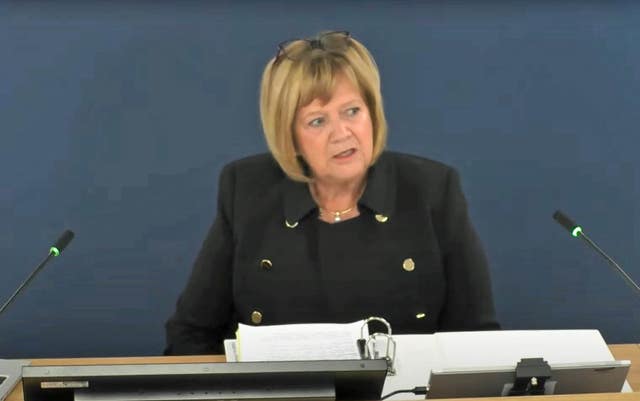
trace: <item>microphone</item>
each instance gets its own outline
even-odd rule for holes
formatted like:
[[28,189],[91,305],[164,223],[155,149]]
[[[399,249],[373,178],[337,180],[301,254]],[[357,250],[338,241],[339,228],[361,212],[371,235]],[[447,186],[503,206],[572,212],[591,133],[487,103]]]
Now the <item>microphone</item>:
[[640,294],[640,288],[632,278],[607,254],[594,242],[584,233],[583,229],[570,218],[560,211],[558,210],[553,214],[553,218],[561,225],[570,232],[573,237],[578,237],[584,240],[588,245],[599,253],[609,264],[614,270],[620,274],[628,285]]
[[74,232],[70,230],[65,230],[50,248],[49,253],[47,256],[15,291],[11,296],[0,308],[0,315],[9,306],[17,295],[21,292],[52,258],[59,256],[63,250],[67,247],[74,237]]

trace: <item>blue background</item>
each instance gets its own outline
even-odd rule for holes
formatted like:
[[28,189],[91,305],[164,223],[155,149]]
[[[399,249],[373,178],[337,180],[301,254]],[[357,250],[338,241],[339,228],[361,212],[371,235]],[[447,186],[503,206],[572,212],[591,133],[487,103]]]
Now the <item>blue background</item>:
[[640,186],[639,136],[640,116],[640,3],[609,1],[466,1],[449,2],[379,1],[109,2],[105,1],[7,2],[0,4],[0,297],[6,299],[45,255],[52,241],[67,227],[78,235],[62,257],[53,261],[0,319],[0,357],[155,355],[164,347],[164,324],[189,273],[193,259],[214,216],[217,177],[221,167],[232,159],[267,150],[260,131],[257,99],[261,71],[281,41],[331,29],[348,29],[372,51],[380,67],[389,129],[389,148],[442,160],[460,169],[472,216],[490,258],[498,317],[506,329],[598,328],[609,343],[640,342],[640,299],[592,250],[571,237],[550,218],[555,209],[563,209],[583,225],[588,233],[639,281]]

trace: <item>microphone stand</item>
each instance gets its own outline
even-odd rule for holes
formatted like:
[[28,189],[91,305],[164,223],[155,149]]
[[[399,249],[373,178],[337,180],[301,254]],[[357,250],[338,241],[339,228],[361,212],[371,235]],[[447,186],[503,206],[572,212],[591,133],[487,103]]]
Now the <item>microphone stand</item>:
[[55,252],[51,251],[48,255],[36,268],[26,279],[14,292],[10,297],[0,308],[0,314],[2,314],[5,309],[9,306],[16,297],[30,282],[49,261],[51,259],[56,256],[57,256]]
[[609,265],[617,271],[623,278],[627,284],[639,294],[640,294],[640,287],[621,267],[593,241],[580,229],[577,235],[584,240],[588,245],[598,252],[601,256],[605,258]]

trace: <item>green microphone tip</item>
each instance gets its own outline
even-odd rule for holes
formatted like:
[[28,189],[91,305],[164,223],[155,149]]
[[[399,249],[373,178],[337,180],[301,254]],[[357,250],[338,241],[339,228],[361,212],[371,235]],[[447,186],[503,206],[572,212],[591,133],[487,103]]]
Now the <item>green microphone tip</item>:
[[579,234],[582,233],[582,228],[579,226],[577,226],[573,229],[572,234],[574,237],[578,237]]

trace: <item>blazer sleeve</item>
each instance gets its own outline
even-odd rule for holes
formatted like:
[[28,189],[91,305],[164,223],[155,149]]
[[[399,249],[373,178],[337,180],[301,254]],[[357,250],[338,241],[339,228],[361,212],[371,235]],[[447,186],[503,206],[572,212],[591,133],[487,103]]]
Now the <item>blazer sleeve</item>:
[[223,352],[222,344],[231,322],[233,306],[232,290],[233,242],[233,235],[231,224],[233,213],[234,176],[232,167],[226,166],[221,173],[219,181],[217,213],[213,224],[210,228],[195,261],[190,277],[185,288],[178,299],[175,312],[165,325],[167,345],[164,352],[167,355],[204,354],[217,354]]
[[500,328],[495,316],[494,305],[488,263],[480,241],[470,220],[468,213],[466,200],[463,194],[458,173],[453,169],[449,169],[447,175],[446,182],[439,214],[440,220],[440,240],[443,253],[443,262],[446,280],[446,296],[445,305],[440,318],[439,326],[441,331],[488,330]]

